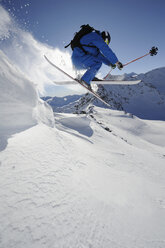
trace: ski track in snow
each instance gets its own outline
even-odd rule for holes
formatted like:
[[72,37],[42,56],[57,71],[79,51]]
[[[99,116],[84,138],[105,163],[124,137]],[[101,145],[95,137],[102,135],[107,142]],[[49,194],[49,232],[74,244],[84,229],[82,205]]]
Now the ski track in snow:
[[[164,231],[165,204],[164,183],[164,147],[156,145],[133,133],[125,128],[126,124],[143,126],[139,119],[132,119],[127,116],[124,123],[123,117],[119,116],[120,111],[100,110],[95,115],[96,121],[89,116],[82,116],[67,114],[55,114],[55,128],[51,128],[41,124],[31,128],[10,138],[6,150],[1,152],[0,167],[1,176],[0,189],[1,198],[0,203],[1,222],[0,229],[0,247],[15,247],[20,248],[24,247],[83,248],[91,248],[110,247],[114,248],[145,247],[152,248],[165,246]],[[112,132],[106,131],[104,127],[109,126]],[[147,123],[152,127],[152,122]],[[103,124],[98,124],[99,120]]]

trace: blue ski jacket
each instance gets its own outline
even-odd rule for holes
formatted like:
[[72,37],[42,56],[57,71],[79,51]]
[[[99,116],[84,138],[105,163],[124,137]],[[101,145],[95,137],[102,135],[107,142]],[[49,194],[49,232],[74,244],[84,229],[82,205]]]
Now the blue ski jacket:
[[[85,35],[80,39],[80,41],[81,45],[89,45],[92,47],[84,46],[83,46],[84,50],[89,54],[85,54],[83,50],[81,48],[77,47],[74,48],[72,55],[72,60],[73,64],[77,67],[77,69],[87,68],[88,66],[88,61],[90,61],[90,57],[98,62],[104,63],[105,64],[109,66],[111,64],[115,64],[118,60],[118,59],[115,54],[107,44],[106,44],[101,36],[101,33],[93,32],[90,33]],[[90,64],[89,62],[89,68],[90,66],[91,62]]]

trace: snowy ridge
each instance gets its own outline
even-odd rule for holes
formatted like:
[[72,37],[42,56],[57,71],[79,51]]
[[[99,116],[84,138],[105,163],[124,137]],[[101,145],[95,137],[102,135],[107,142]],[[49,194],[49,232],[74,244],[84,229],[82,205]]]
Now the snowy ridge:
[[143,82],[148,83],[149,83],[158,90],[161,95],[165,95],[165,67],[161,67],[163,68],[158,68],[144,74],[139,74],[137,79],[141,79]]
[[1,109],[0,110],[0,136],[4,138],[4,142],[1,142],[0,148],[1,147],[5,146],[6,140],[5,142],[5,137],[6,137],[12,134],[20,131],[37,124],[37,123],[42,122],[50,126],[54,126],[54,122],[52,110],[48,104],[40,99],[39,98],[35,85],[24,76],[22,72],[20,72],[18,68],[11,64],[7,57],[0,51],[0,102]]

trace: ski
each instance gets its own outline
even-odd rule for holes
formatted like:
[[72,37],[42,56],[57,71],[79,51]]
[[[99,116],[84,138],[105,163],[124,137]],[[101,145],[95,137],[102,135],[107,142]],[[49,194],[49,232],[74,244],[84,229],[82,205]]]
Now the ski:
[[84,85],[77,79],[74,79],[71,75],[67,73],[59,67],[53,63],[48,59],[46,55],[44,55],[44,57],[50,65],[51,65],[64,74],[68,77],[73,81],[77,83],[78,83],[83,87],[90,93],[102,102],[109,107],[111,107],[110,104],[109,104],[105,101],[96,93],[89,89]]
[[[141,82],[141,80],[134,80],[130,81],[126,80],[103,80],[101,81],[93,81],[92,80],[91,85],[93,84],[112,85],[133,85],[137,84]],[[57,85],[72,85],[76,84],[76,81],[75,80],[72,80],[68,81],[55,81],[53,82]]]

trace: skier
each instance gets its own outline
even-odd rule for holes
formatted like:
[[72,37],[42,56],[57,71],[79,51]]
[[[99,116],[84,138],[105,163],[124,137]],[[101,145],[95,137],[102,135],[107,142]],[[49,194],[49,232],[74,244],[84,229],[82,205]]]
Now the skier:
[[82,83],[89,89],[91,89],[90,82],[90,81],[94,79],[97,72],[98,72],[102,65],[102,63],[107,64],[105,65],[110,66],[114,69],[117,66],[120,71],[123,67],[122,63],[120,62],[119,61],[115,54],[108,45],[109,45],[111,38],[109,32],[105,31],[101,32],[96,30],[84,35],[80,40],[80,46],[76,47],[74,47],[72,55],[72,62],[76,69],[87,69],[85,73],[81,78],[81,83]]

